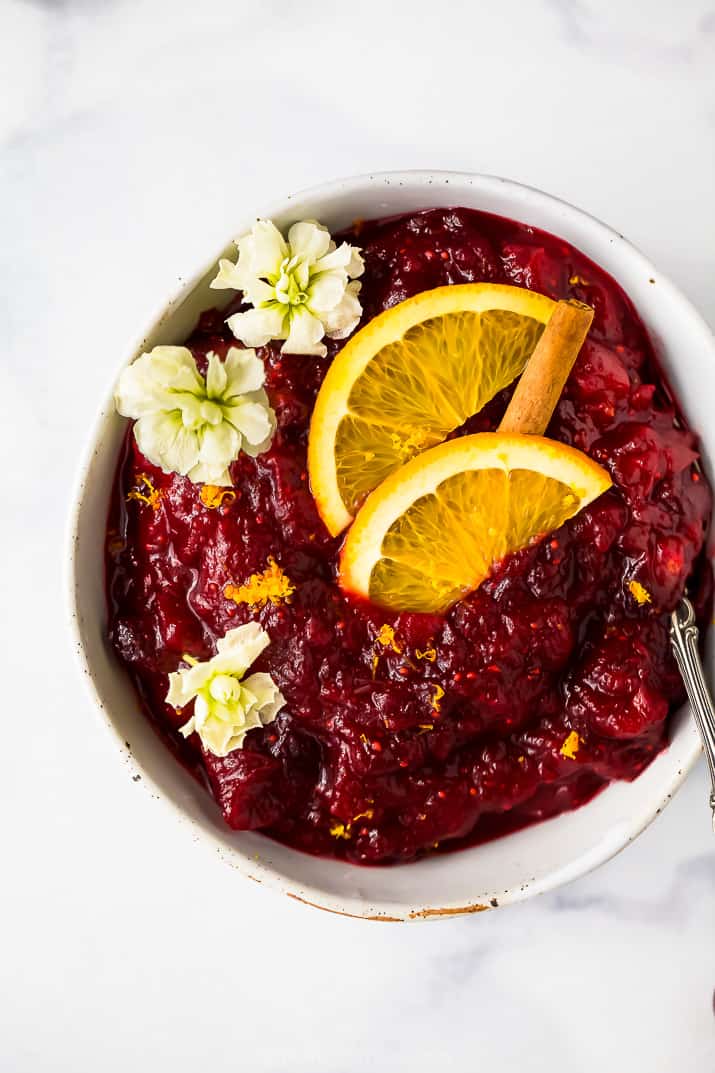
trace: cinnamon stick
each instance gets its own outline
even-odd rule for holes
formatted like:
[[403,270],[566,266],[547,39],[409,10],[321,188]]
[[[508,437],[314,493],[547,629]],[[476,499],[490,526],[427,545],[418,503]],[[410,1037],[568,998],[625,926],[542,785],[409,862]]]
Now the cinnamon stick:
[[594,311],[589,305],[573,300],[558,302],[521,376],[499,427],[500,432],[543,435],[547,427],[567,379],[592,322]]

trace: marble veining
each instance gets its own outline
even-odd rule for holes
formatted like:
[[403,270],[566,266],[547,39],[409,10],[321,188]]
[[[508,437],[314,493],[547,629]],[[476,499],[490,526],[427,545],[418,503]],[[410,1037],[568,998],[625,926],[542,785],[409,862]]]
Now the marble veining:
[[715,41],[712,35],[715,22],[715,9],[708,5],[697,11],[697,5],[687,5],[682,9],[683,17],[676,28],[671,17],[661,18],[664,5],[654,5],[651,18],[644,21],[640,5],[611,5],[575,0],[547,0],[548,5],[559,18],[565,38],[584,51],[597,52],[609,61],[623,62],[643,60],[665,64],[675,69],[702,62],[711,62],[715,53]]

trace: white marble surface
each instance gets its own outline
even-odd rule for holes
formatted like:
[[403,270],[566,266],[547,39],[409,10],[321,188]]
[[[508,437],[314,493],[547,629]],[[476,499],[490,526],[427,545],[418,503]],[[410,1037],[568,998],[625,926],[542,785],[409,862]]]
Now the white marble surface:
[[230,234],[234,220],[287,191],[340,174],[405,167],[473,169],[512,176],[564,196],[612,223],[643,248],[715,324],[715,8],[705,0],[562,0],[481,2],[216,0],[194,5],[177,0],[0,0],[0,318],[0,447],[4,464],[1,518],[3,725],[0,957],[0,1070],[4,1073],[149,1070],[343,1073],[444,1068],[594,1073],[711,1073],[715,1065],[715,840],[709,828],[702,766],[665,814],[620,858],[560,892],[511,909],[433,925],[375,926],[313,912],[252,886],[186,837],[118,761],[82,689],[66,643],[60,573],[63,531],[73,473],[94,410],[126,345],[175,284]]

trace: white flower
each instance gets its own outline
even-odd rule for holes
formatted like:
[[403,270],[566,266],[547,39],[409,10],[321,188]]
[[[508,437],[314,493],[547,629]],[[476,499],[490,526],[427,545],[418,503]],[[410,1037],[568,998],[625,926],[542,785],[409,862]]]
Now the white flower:
[[192,666],[169,674],[169,689],[165,700],[179,710],[194,700],[193,716],[179,729],[184,738],[196,731],[206,750],[221,758],[242,747],[249,730],[271,723],[285,703],[285,699],[269,674],[257,672],[244,679],[245,672],[268,645],[270,641],[269,635],[255,621],[228,631],[217,645],[217,654],[207,662],[199,662],[185,655],[184,660]]
[[362,285],[355,279],[364,272],[364,264],[358,249],[345,243],[337,248],[326,228],[314,221],[297,222],[289,229],[287,242],[271,221],[259,219],[250,233],[237,241],[239,261],[220,260],[218,274],[210,286],[217,289],[235,289],[243,292],[244,300],[253,305],[253,309],[229,317],[227,322],[236,337],[249,347],[261,346],[274,339],[286,340],[281,350],[286,353],[326,356],[327,350],[321,341],[325,335],[332,339],[342,339],[352,333],[363,311],[357,296]]
[[124,416],[136,419],[134,433],[138,446],[147,459],[165,471],[188,476],[194,482],[225,486],[231,484],[228,466],[242,451],[255,456],[268,448],[275,426],[275,417],[262,386],[266,375],[263,364],[252,349],[230,348],[223,363],[215,353],[208,353],[207,378],[201,377],[190,349],[178,346],[159,346],[143,354],[122,372],[115,395],[116,409]]

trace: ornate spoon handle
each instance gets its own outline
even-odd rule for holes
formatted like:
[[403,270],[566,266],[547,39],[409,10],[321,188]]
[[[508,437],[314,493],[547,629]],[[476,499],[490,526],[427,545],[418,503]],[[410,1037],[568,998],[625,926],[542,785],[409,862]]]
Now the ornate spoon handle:
[[709,769],[711,782],[711,790],[709,802],[713,813],[713,827],[715,831],[715,706],[706,684],[702,664],[698,650],[698,630],[692,605],[687,598],[683,598],[679,606],[671,615],[670,634],[674,655],[683,679],[696,723],[700,732]]

